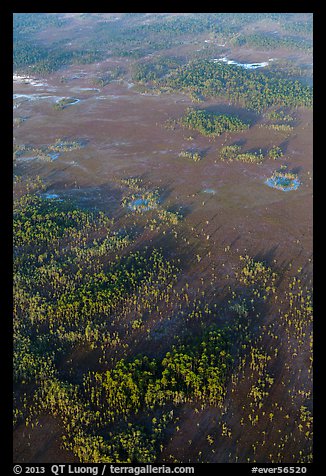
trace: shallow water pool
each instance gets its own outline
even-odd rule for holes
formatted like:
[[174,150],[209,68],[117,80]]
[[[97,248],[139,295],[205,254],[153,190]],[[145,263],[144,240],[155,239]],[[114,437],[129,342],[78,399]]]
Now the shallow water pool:
[[211,60],[214,62],[225,62],[225,63],[239,66],[245,69],[255,69],[264,67],[268,66],[269,62],[269,61],[273,60],[271,59],[266,62],[246,63],[242,63],[232,60],[231,60],[226,57],[224,57],[220,58]]
[[270,178],[265,181],[265,184],[272,188],[283,191],[290,191],[299,189],[300,183],[299,179],[288,179],[284,177],[285,178]]
[[152,209],[155,208],[156,204],[154,203],[150,203],[150,201],[149,199],[137,198],[128,203],[128,208],[133,211],[147,211]]

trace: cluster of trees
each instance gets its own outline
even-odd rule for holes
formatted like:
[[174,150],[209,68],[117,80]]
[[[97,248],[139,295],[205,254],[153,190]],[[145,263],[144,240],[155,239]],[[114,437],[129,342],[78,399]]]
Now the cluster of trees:
[[28,66],[32,66],[38,63],[45,62],[47,57],[48,50],[30,42],[31,41],[27,42],[23,39],[17,39],[14,41],[13,52],[13,63],[15,68],[22,70]]
[[[171,290],[170,284],[177,277],[177,268],[164,258],[160,250],[130,252],[120,259],[118,254],[132,245],[132,238],[126,233],[111,231],[112,221],[102,213],[93,213],[74,208],[71,204],[54,200],[46,200],[34,194],[22,195],[15,205],[14,226],[15,307],[17,320],[17,349],[26,349],[29,344],[27,336],[46,333],[50,338],[50,350],[62,348],[69,343],[85,343],[95,348],[103,346],[109,347],[120,340],[112,330],[120,321],[125,327],[125,332],[131,329],[135,320],[141,322],[143,313],[151,313],[162,300],[166,299]],[[161,219],[173,223],[179,221],[176,214],[162,210],[159,215]],[[31,359],[31,368],[40,360]],[[23,321],[19,320],[21,315],[25,316]]]
[[74,104],[74,103],[78,101],[74,98],[68,97],[67,98],[63,98],[54,103],[53,108],[57,110],[61,110],[64,109],[69,106]]
[[84,145],[83,141],[78,139],[76,140],[69,140],[58,138],[53,144],[37,147],[30,145],[22,144],[20,145],[14,144],[13,149],[13,156],[14,160],[19,157],[23,157],[27,154],[40,160],[51,161],[54,153],[60,153],[78,149],[82,148]]
[[25,156],[27,154],[40,160],[49,161],[51,161],[50,150],[49,151],[47,147],[39,147],[29,146],[24,144],[20,145],[14,144],[13,149],[13,160],[15,161],[17,158]]
[[182,219],[182,215],[180,213],[162,208],[160,207],[157,212],[158,217],[161,221],[163,223],[173,225],[177,225],[180,221]]
[[187,158],[192,160],[196,162],[201,160],[202,159],[202,155],[198,152],[196,151],[192,151],[192,150],[190,151],[181,151],[179,154],[180,157]]
[[158,197],[152,192],[146,192],[139,195],[137,194],[133,194],[127,197],[122,200],[122,205],[138,213],[156,208],[157,208],[157,201]]
[[29,34],[33,32],[37,32],[45,29],[51,27],[59,28],[69,23],[69,20],[60,14],[53,13],[49,14],[41,13],[15,13],[13,17],[14,37],[24,34]]
[[[142,16],[135,14],[130,15],[126,14],[117,21],[104,21],[99,17],[92,16],[84,17],[88,24],[88,35],[84,37],[81,43],[82,50],[95,51],[100,51],[104,56],[129,57],[133,59],[138,59],[154,52],[166,49],[178,43],[179,42],[170,35],[156,32],[146,28],[146,26],[142,24]],[[141,28],[145,26],[145,29]]]
[[64,152],[79,149],[83,147],[83,141],[78,139],[76,140],[68,140],[61,138],[57,138],[54,143],[49,145],[48,148],[50,150],[60,152]]
[[[170,302],[179,269],[162,255],[161,250],[145,248],[141,251],[131,251],[133,240],[128,234],[114,231],[114,222],[103,213],[86,211],[75,207],[70,203],[43,199],[35,191],[39,184],[26,184],[27,189],[15,199],[14,212],[14,381],[23,389],[33,382],[36,392],[22,412],[22,401],[16,396],[14,413],[16,425],[23,419],[26,425],[33,424],[37,415],[45,412],[60,418],[64,427],[63,443],[83,462],[153,462],[157,458],[166,427],[172,419],[171,408],[183,402],[199,401],[205,404],[218,405],[223,397],[232,361],[225,334],[214,327],[186,344],[174,346],[164,356],[151,359],[144,355],[130,359],[107,359],[106,352],[122,344],[122,338],[140,330],[147,317]],[[71,373],[62,363],[76,347],[81,345],[85,348],[102,351],[108,369],[85,372],[81,385],[70,383]],[[190,319],[202,314],[201,303],[189,302],[186,292],[177,300],[188,304]],[[132,422],[139,412],[148,423],[139,426]],[[126,180],[137,188],[142,184],[135,179]],[[20,180],[16,180],[16,187],[24,188]],[[132,325],[137,321],[141,327]]]
[[110,83],[110,82],[115,80],[120,79],[125,75],[126,71],[125,69],[120,66],[114,66],[116,67],[112,67],[109,71],[101,73],[101,74],[96,77],[93,81],[94,85],[98,86],[103,87]]
[[37,74],[44,75],[58,70],[71,64],[85,64],[97,62],[105,58],[105,54],[98,50],[80,49],[82,50],[69,50],[63,45],[59,45],[55,48],[49,48],[41,45],[33,40],[20,37],[14,41],[13,64],[15,70],[32,72]]
[[26,13],[22,14],[16,13],[13,18],[13,36],[14,40],[13,47],[13,61],[14,69],[36,73],[41,75],[50,73],[70,64],[84,64],[96,62],[106,57],[98,48],[82,48],[74,50],[66,46],[66,40],[56,42],[54,47],[46,47],[35,38],[35,34],[49,27],[60,28],[71,21],[60,14],[50,13],[52,14],[36,13],[30,14]]
[[240,282],[247,286],[255,285],[262,288],[267,293],[271,292],[275,293],[275,283],[277,275],[272,269],[263,262],[255,260],[248,255],[242,256],[240,256],[241,267],[240,271],[236,274]]
[[219,14],[204,14],[200,15],[192,15],[172,17],[165,18],[163,22],[159,16],[156,21],[149,24],[145,24],[135,27],[134,31],[139,34],[148,35],[158,34],[162,37],[169,37],[173,35],[179,36],[184,35],[189,35],[200,34],[205,32],[220,31],[223,29],[225,31],[234,31],[234,26],[231,30],[228,24],[226,16]]
[[76,60],[76,56],[80,56],[80,52],[69,51],[64,48],[62,42],[58,42],[55,48],[48,48],[39,43],[33,38],[36,33],[50,27],[59,28],[67,24],[69,20],[60,14],[50,13],[52,14],[36,13],[15,13],[13,17],[13,61],[14,69],[44,74],[54,71]]
[[241,153],[236,156],[235,159],[236,160],[241,162],[250,163],[261,164],[264,159],[264,157],[262,153],[252,152],[248,152],[244,153]]
[[132,79],[137,82],[144,83],[152,82],[155,83],[160,78],[166,75],[181,64],[178,59],[171,57],[159,57],[154,61],[137,63],[133,66],[132,75]]
[[199,339],[195,340],[191,345],[175,347],[161,359],[150,359],[145,356],[137,358],[129,363],[121,359],[113,369],[105,372],[91,372],[84,377],[84,395],[89,402],[93,411],[98,413],[102,425],[118,420],[122,417],[128,420],[128,415],[140,412],[145,408],[153,410],[158,406],[164,406],[170,402],[178,404],[188,401],[202,401],[212,405],[216,405],[221,402],[225,392],[225,384],[232,360],[225,338],[221,332],[215,329],[211,329]]
[[[289,19],[283,14],[266,13],[262,14],[250,13],[243,14],[239,13],[204,13],[200,15],[193,14],[169,16],[164,14],[152,15],[150,22],[144,20],[143,15],[133,16],[124,15],[119,22],[110,23],[109,28],[106,22],[99,22],[94,28],[93,33],[101,42],[101,46],[111,51],[112,55],[121,56],[128,56],[138,59],[156,51],[179,45],[182,38],[188,41],[194,42],[197,35],[205,34],[227,38],[231,38],[238,34],[241,29],[251,23],[264,20],[270,20],[283,23]],[[91,43],[86,44],[91,48]]]
[[[191,344],[175,347],[161,359],[150,359],[146,356],[141,356],[129,361],[122,359],[117,362],[111,370],[89,372],[85,374],[81,385],[76,385],[62,381],[52,373],[44,373],[39,382],[39,388],[35,395],[33,407],[27,421],[31,420],[40,413],[45,412],[60,418],[65,430],[63,440],[65,447],[69,449],[83,462],[102,462],[139,463],[154,462],[159,454],[167,425],[176,421],[173,409],[185,402],[201,402],[207,405],[219,405],[224,397],[227,378],[232,364],[232,360],[225,337],[222,332],[212,328],[201,337],[194,340]],[[137,414],[148,422],[145,426],[131,423]]]
[[[116,222],[103,213],[84,210],[64,201],[44,200],[39,196],[44,190],[42,183],[16,176],[14,210],[14,284],[13,305],[15,398],[14,403],[14,425],[22,423],[32,428],[43,414],[53,415],[61,425],[63,444],[82,462],[144,463],[162,461],[160,453],[177,426],[179,409],[184,405],[198,412],[209,405],[220,408],[222,413],[221,432],[202,436],[214,451],[216,438],[231,438],[230,462],[236,461],[238,432],[233,432],[234,407],[225,405],[226,389],[237,396],[242,379],[249,377],[245,383],[246,394],[240,412],[240,425],[263,445],[265,440],[265,420],[272,421],[276,442],[281,427],[279,418],[291,410],[297,415],[299,441],[310,447],[312,417],[303,390],[289,384],[295,400],[289,406],[282,400],[283,409],[270,407],[270,396],[274,394],[274,371],[284,364],[284,354],[279,351],[280,359],[273,368],[276,353],[281,338],[274,339],[275,328],[262,326],[264,333],[257,337],[256,333],[262,318],[257,303],[268,297],[281,300],[275,289],[277,274],[265,263],[243,255],[236,270],[223,316],[217,304],[200,286],[197,293],[184,277],[179,281],[181,267],[155,246],[143,246],[145,236],[135,234],[126,226],[125,217]],[[312,301],[305,294],[297,278],[289,288],[287,299],[279,309],[280,319],[273,319],[272,323],[285,327],[291,352],[302,355],[312,320]],[[290,418],[285,435],[291,439],[288,445],[272,450],[271,461],[276,458],[276,451],[282,451],[277,461],[285,457],[289,448],[298,455],[292,459],[303,461],[306,456],[292,447],[293,418]],[[144,187],[140,178],[129,178],[122,182],[134,192],[142,193]],[[144,216],[131,217],[138,232]],[[246,456],[256,460],[263,453],[252,454],[248,443]],[[175,339],[171,338],[171,321],[178,326]],[[240,293],[234,292],[236,282],[241,287]],[[194,460],[201,460],[200,455],[193,455]],[[197,266],[202,258],[197,254]]]
[[[272,110],[267,112],[265,116],[269,121],[260,125],[259,127],[263,127],[271,130],[281,132],[286,134],[290,134],[294,129],[293,123],[295,119],[293,115],[287,112],[282,109]],[[282,151],[275,147],[270,150],[271,155],[272,154],[271,158],[278,158],[282,156]],[[277,156],[274,157],[275,153]]]
[[293,131],[294,127],[288,124],[268,124],[263,126],[269,129],[281,132],[290,133]]
[[269,111],[266,113],[266,117],[271,121],[273,122],[277,122],[281,121],[283,123],[290,123],[294,121],[294,117],[290,114],[281,109],[277,110],[273,110]]
[[305,17],[305,18],[298,20],[296,20],[292,19],[291,21],[287,21],[283,24],[283,28],[287,31],[290,31],[298,34],[302,34],[304,35],[313,33],[313,19],[311,14],[306,16]]
[[179,124],[187,128],[197,131],[206,136],[218,136],[225,132],[237,132],[245,130],[249,128],[249,124],[244,122],[234,115],[226,114],[218,114],[198,109],[188,108],[185,115],[179,120]]
[[[252,23],[268,19],[280,23],[285,28],[290,28],[298,34],[311,32],[311,21],[307,21],[310,26],[303,27],[305,21],[294,21],[291,15],[265,14],[243,14],[223,13],[194,15],[196,14],[178,15],[152,14],[149,22],[143,15],[124,15],[117,21],[103,21],[100,16],[92,15],[79,16],[87,23],[88,33],[79,43],[79,47],[74,49],[69,44],[72,36],[56,42],[50,49],[37,40],[36,33],[49,27],[60,28],[70,23],[72,34],[79,24],[73,25],[74,19],[66,17],[60,14],[39,14],[14,14],[14,67],[22,71],[31,66],[29,70],[39,74],[47,74],[70,64],[82,64],[98,62],[110,56],[127,57],[138,59],[159,51],[179,45],[182,40],[193,42],[197,40],[196,36],[206,34],[213,38],[231,39],[231,43],[236,43],[262,46],[270,48],[278,46],[311,48],[311,41],[303,37],[293,37],[285,36],[279,40],[270,35],[256,34],[247,36],[239,34],[243,28]],[[142,66],[133,73],[141,81],[154,81],[164,73],[165,68],[158,65],[152,69]],[[105,76],[104,83],[108,80]]]
[[[110,421],[106,422],[99,411],[94,410],[94,405],[88,400],[89,396],[83,387],[67,383],[55,378],[43,380],[36,395],[33,411],[34,416],[42,412],[46,412],[60,418],[65,431],[62,437],[64,447],[72,451],[81,463],[151,463],[155,461],[161,449],[161,445],[166,428],[174,418],[173,411],[164,409],[157,409],[155,417],[146,415],[146,425],[132,423],[126,419],[116,419],[114,425],[110,425]],[[107,414],[106,410],[110,401],[110,392],[100,407]],[[95,384],[91,392],[92,396],[100,384]]]
[[223,146],[219,151],[219,156],[218,156],[220,160],[225,161],[231,162],[235,160],[242,162],[260,164],[264,160],[264,156],[261,151],[257,152],[241,152],[241,147],[235,144],[233,145]]
[[146,190],[142,185],[142,181],[139,179],[131,179],[133,178],[122,181],[128,187],[126,192],[123,197],[122,202],[122,206],[126,207],[136,212],[140,213],[148,210],[157,208],[159,203],[159,190]]
[[239,32],[239,30],[248,25],[260,21],[269,20],[283,24],[287,24],[293,21],[289,14],[287,15],[275,13],[203,13],[200,15],[195,14],[179,15],[174,15],[174,18],[164,16],[162,22],[162,15],[157,15],[153,22],[132,27],[135,34],[148,36],[152,34],[169,36],[174,35],[180,36],[183,35],[193,35],[205,33],[216,34],[222,34],[227,38]]
[[[122,185],[126,186],[127,190],[124,194],[122,201],[122,206],[126,207],[135,212],[140,213],[150,210],[155,210],[160,221],[165,224],[175,225],[178,224],[182,217],[180,213],[167,210],[161,206],[159,190],[148,190],[144,187],[140,178],[131,177],[120,181]],[[157,222],[154,218],[154,223],[158,223]]]
[[[238,17],[233,14],[223,14],[179,15],[151,14],[151,22],[144,22],[144,16],[134,14],[130,16],[127,14],[122,17],[121,21],[108,24],[105,22],[98,22],[93,29],[92,36],[96,37],[100,40],[101,46],[111,51],[112,55],[117,56],[129,56],[137,59],[159,50],[165,49],[180,45],[181,38],[183,37],[194,42],[194,35],[200,35],[204,33],[221,33],[229,35],[237,31],[238,25],[246,20],[246,16]],[[91,47],[96,40],[92,40],[86,44]]]
[[195,91],[205,96],[214,97],[223,97],[233,103],[237,103],[249,109],[261,112],[267,109],[271,106],[280,106],[297,107],[301,106],[312,107],[312,88],[303,84],[299,81],[281,78],[254,70],[247,70],[237,65],[229,64],[207,60],[195,60],[172,71],[168,77],[162,78],[161,82],[162,86],[170,87],[171,90],[183,91],[187,93]]
[[241,150],[241,146],[235,145],[226,145],[228,146],[224,146],[219,150],[219,154],[218,156],[220,160],[225,161],[232,161],[236,159]]
[[296,187],[296,186],[299,182],[299,178],[298,174],[292,172],[286,171],[274,171],[272,175],[269,180],[270,183],[274,184],[275,188],[277,188],[281,189],[286,188],[286,189]]
[[309,39],[296,36],[277,36],[269,33],[256,33],[252,34],[246,35],[241,35],[233,38],[232,41],[233,46],[245,46],[259,48],[268,50],[272,49],[281,48],[296,49],[311,50],[313,45],[312,44],[312,39]]
[[284,155],[282,150],[279,146],[275,146],[271,148],[268,153],[268,157],[273,159],[275,160],[283,157],[283,155]]

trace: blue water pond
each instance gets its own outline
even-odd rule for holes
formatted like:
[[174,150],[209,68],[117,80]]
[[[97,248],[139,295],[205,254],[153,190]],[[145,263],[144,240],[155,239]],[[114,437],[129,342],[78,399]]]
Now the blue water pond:
[[283,191],[290,191],[299,189],[300,183],[299,179],[291,179],[284,177],[269,177],[265,182],[269,187],[277,189]]
[[133,211],[147,211],[154,208],[155,206],[154,204],[150,204],[150,200],[141,198],[137,198],[128,203],[128,207]]

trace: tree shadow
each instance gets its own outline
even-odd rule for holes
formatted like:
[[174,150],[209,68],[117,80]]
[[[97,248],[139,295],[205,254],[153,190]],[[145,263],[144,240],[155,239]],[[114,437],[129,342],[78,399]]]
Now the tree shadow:
[[269,266],[272,266],[273,260],[275,259],[277,248],[278,250],[279,246],[278,244],[266,251],[261,251],[256,254],[253,258],[255,261],[259,261],[264,263]]
[[93,210],[100,210],[111,215],[109,216],[116,215],[121,211],[121,204],[123,193],[121,189],[108,184],[90,187],[91,186],[82,187],[72,184],[68,187],[64,186],[60,180],[51,184],[47,192],[57,193],[61,199],[68,200],[74,205],[83,208]]
[[290,170],[291,173],[298,174],[302,171],[303,167],[302,166],[298,166],[293,168]]
[[233,143],[232,144],[232,145],[236,145],[237,146],[242,147],[247,143],[247,139],[241,138],[243,139],[240,139],[236,141]]
[[193,208],[191,205],[187,204],[174,204],[176,205],[169,206],[167,207],[167,211],[180,214],[183,219],[185,218],[192,212]]
[[223,103],[220,104],[212,105],[205,108],[205,111],[217,114],[235,115],[241,120],[245,122],[249,122],[251,126],[255,125],[260,119],[260,115],[254,112],[247,109],[236,106],[231,104],[231,105]]
[[241,236],[242,235],[239,235],[232,241],[230,246],[233,247],[234,247],[236,243],[240,240]]
[[279,146],[282,150],[282,151],[284,154],[287,153],[288,146],[290,141],[291,140],[287,139],[282,142],[281,142]]
[[260,148],[255,147],[257,148],[252,148],[245,151],[244,152],[244,153],[257,154],[263,154],[261,155],[266,156],[268,154],[269,148],[267,147],[258,147]]
[[162,204],[164,204],[168,199],[171,195],[172,191],[172,188],[169,186],[164,186],[159,188],[159,202]]
[[209,147],[199,149],[199,150],[203,157],[204,156],[205,156],[211,149],[210,145]]

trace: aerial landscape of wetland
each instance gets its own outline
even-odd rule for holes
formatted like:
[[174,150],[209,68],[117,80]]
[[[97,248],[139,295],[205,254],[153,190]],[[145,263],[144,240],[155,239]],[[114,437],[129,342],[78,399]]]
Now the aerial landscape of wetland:
[[15,463],[313,463],[312,339],[313,317],[312,203],[313,199],[313,54],[311,13],[14,13],[13,18],[13,251],[14,284],[13,295],[13,458]]

